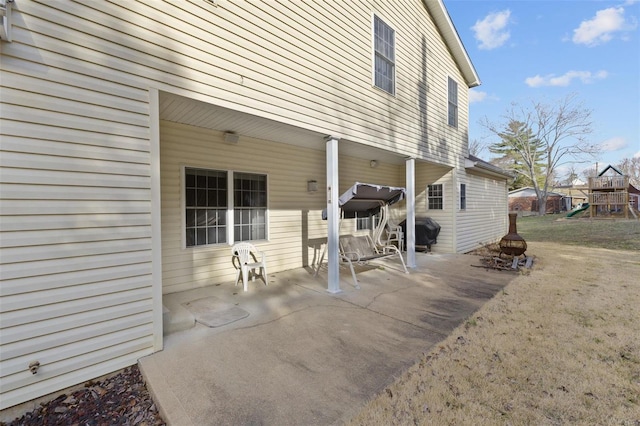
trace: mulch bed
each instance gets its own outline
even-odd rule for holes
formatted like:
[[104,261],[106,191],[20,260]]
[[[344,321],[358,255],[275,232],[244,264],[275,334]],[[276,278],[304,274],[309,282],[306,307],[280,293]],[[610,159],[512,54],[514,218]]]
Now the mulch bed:
[[123,425],[156,426],[165,425],[145,385],[138,367],[134,365],[109,378],[99,382],[90,381],[85,384],[85,388],[69,394],[64,394],[28,413],[8,423],[0,422],[0,426],[38,426],[61,425],[68,426],[75,425],[79,426],[90,425]]

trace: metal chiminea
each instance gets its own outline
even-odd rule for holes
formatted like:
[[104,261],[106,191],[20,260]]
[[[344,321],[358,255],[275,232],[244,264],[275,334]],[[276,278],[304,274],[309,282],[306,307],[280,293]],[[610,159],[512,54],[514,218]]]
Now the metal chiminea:
[[517,213],[509,213],[509,232],[501,239],[499,244],[501,252],[515,257],[522,255],[526,250],[527,246],[526,242],[517,232],[516,225]]

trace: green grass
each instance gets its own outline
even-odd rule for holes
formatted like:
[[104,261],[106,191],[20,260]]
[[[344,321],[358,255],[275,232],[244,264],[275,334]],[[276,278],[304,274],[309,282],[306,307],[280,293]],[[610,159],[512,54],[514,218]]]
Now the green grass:
[[640,221],[636,220],[581,219],[567,218],[565,214],[556,215],[534,216],[517,218],[517,231],[526,241],[537,242],[552,242],[585,247],[603,248],[617,250],[640,250]]

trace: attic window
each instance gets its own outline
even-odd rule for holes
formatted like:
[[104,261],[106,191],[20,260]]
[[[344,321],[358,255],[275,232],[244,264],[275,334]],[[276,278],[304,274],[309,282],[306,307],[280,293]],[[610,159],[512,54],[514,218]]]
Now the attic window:
[[374,41],[374,82],[375,86],[393,95],[395,92],[395,32],[391,27],[381,20],[378,16],[374,15],[373,29]]

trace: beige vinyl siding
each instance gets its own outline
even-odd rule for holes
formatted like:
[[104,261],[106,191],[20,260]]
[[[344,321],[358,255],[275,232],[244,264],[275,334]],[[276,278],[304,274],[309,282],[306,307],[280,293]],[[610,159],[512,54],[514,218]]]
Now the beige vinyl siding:
[[[149,177],[131,176],[134,183],[118,186],[126,177],[123,173],[145,173],[148,165],[134,163],[149,160],[132,151],[129,171],[114,151],[114,160],[107,162],[100,159],[110,148],[105,148],[100,154],[82,145],[51,139],[22,138],[11,134],[10,126],[2,126],[1,181],[2,204],[0,211],[2,226],[0,256],[1,261],[0,370],[2,384],[1,409],[135,363],[139,357],[153,352],[150,259],[151,236],[149,224]],[[38,360],[42,366],[36,376],[28,371],[29,362]],[[3,104],[3,113],[12,111],[14,106]],[[22,122],[22,131],[27,133],[31,124]],[[67,128],[66,133],[73,134],[75,130]]]
[[[0,410],[5,408],[135,363],[140,357],[153,352],[151,256],[148,106],[145,89],[122,85],[123,81],[105,82],[80,61],[34,47],[32,43],[43,38],[44,27],[35,25],[27,30],[20,28],[21,19],[16,19],[16,37],[13,43],[2,43],[2,55],[0,186],[2,201],[0,208],[1,269],[0,314]],[[37,4],[26,3],[14,10],[15,17],[27,16],[20,11],[38,8]],[[27,368],[35,359],[42,365],[35,376]],[[81,72],[64,69],[66,65]]]
[[[453,209],[457,207],[455,196],[456,191],[453,188],[453,170],[447,167],[426,163],[416,163],[416,199],[415,204],[416,214],[416,218],[425,217],[429,217],[436,221],[441,227],[441,229],[436,244],[432,246],[432,251],[440,253],[449,253],[454,252],[454,242],[455,234]],[[443,184],[443,210],[429,210],[427,202],[427,186],[431,184]]]
[[[184,229],[182,171],[185,166],[219,170],[240,171],[267,175],[268,193],[268,240],[254,242],[257,247],[267,253],[269,273],[305,266],[312,262],[326,239],[326,222],[321,220],[321,211],[326,206],[325,195],[326,182],[324,178],[326,165],[324,152],[280,143],[242,137],[237,145],[224,143],[222,132],[162,121],[161,127],[162,224],[163,292],[168,293],[224,282],[232,282],[235,277],[235,270],[231,264],[230,245],[225,243],[211,246],[184,247]],[[357,181],[370,183],[400,186],[405,167],[381,163],[376,169],[370,168],[370,160],[341,156],[339,162],[341,194]],[[354,220],[346,220],[341,229],[343,233],[355,232]],[[307,180],[317,180],[319,190],[314,193],[307,192]]]
[[227,281],[232,282],[235,277],[235,270],[232,265],[230,245],[226,244],[192,247],[184,247],[183,178],[183,167],[189,167],[266,174],[268,189],[268,240],[255,242],[259,249],[268,253],[269,273],[302,266],[302,224],[306,219],[309,235],[318,234],[317,228],[322,226],[320,214],[325,192],[307,193],[307,180],[317,180],[319,188],[324,188],[324,152],[298,148],[283,144],[276,144],[244,137],[235,145],[223,143],[222,132],[162,121],[160,131],[161,139],[160,148],[161,164],[163,292],[170,293]]
[[[2,303],[0,338],[1,409],[127,366],[154,350],[152,315],[152,223],[150,129],[149,89],[164,91],[325,134],[340,134],[344,139],[451,166],[465,146],[467,91],[460,91],[459,131],[446,126],[446,75],[450,75],[463,85],[458,70],[421,0],[399,3],[373,1],[351,2],[219,2],[218,8],[206,1],[159,2],[155,1],[22,1],[13,11],[13,43],[2,42],[0,67],[2,86],[0,181],[3,200],[0,207]],[[312,259],[311,241],[327,233],[318,213],[324,204],[325,153],[273,143],[266,152],[262,141],[244,141],[252,149],[237,157],[244,147],[223,145],[209,163],[211,135],[223,132],[189,128],[187,145],[160,144],[165,158],[179,156],[184,164],[269,174],[269,240],[258,244],[268,253],[271,272],[298,266]],[[234,279],[229,264],[229,246],[182,250],[179,169],[162,170],[162,230],[163,292],[169,292]],[[397,31],[397,90],[394,98],[371,87],[371,13],[380,13]],[[368,159],[340,159],[342,190],[363,177],[388,177],[391,184],[403,184],[403,168],[385,165],[370,171]],[[16,331],[33,329],[48,332],[28,340]],[[32,376],[26,366],[36,358],[43,364],[39,373]],[[162,138],[171,139],[178,126],[164,124]],[[306,180],[318,180],[319,192],[307,194]]]
[[475,173],[467,172],[461,183],[467,183],[467,207],[466,211],[459,211],[457,215],[457,227],[458,235],[456,252],[467,252],[485,244],[497,241],[507,233],[508,222],[507,213],[507,196],[508,192],[506,179],[497,178]]
[[[200,97],[250,109],[259,115],[323,130],[329,125],[341,127],[345,138],[368,144],[376,143],[414,156],[453,165],[455,154],[463,149],[466,124],[466,92],[460,91],[460,130],[450,129],[446,124],[446,76],[450,75],[458,81],[462,79],[444,43],[421,2],[416,0],[409,5],[389,6],[383,3],[313,2],[302,6],[295,3],[223,3],[217,8],[202,2],[183,2],[160,8],[154,3],[131,2],[123,3],[92,2],[71,7],[60,3],[33,4],[23,8],[26,24],[41,31],[36,33],[16,28],[16,40],[29,36],[43,48],[52,65],[78,71],[79,67],[67,60],[84,50],[84,57],[107,84],[119,81],[129,86],[151,85],[188,96],[190,92],[198,93]],[[397,93],[395,98],[371,88],[371,42],[370,15],[378,10],[397,30]],[[326,30],[333,25],[341,29],[347,16],[351,34]],[[28,50],[24,54],[34,53],[20,43],[12,43],[7,52]],[[317,11],[332,21],[320,20]],[[118,32],[111,29],[117,22]]]

